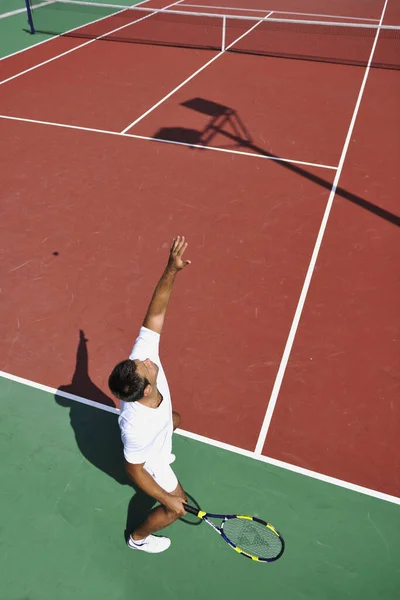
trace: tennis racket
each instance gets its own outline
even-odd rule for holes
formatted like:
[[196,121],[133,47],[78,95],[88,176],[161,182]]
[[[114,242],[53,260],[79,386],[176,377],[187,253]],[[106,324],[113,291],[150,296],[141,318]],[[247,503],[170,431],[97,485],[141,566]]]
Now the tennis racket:
[[[257,517],[244,515],[232,515],[214,514],[199,510],[189,505],[184,504],[185,511],[195,515],[204,521],[214,529],[230,547],[240,554],[258,562],[273,562],[280,558],[284,552],[285,544],[283,539],[279,532],[270,524],[262,520]],[[209,518],[222,520],[220,526],[217,525]]]

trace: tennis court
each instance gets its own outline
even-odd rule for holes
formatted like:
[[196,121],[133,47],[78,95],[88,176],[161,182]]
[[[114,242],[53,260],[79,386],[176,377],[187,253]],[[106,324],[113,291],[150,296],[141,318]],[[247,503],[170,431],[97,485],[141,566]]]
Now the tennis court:
[[[394,0],[319,1],[209,0],[150,0],[128,8],[97,3],[47,2],[33,4],[34,36],[18,3],[7,3],[0,26],[0,98],[2,245],[3,252],[0,451],[3,457],[1,505],[4,600],[128,599],[133,596],[202,599],[276,594],[286,599],[395,599],[400,585],[399,374],[399,187],[400,9]],[[191,268],[175,285],[160,350],[176,409],[182,414],[182,429],[175,436],[176,472],[192,501],[208,511],[253,513],[272,522],[286,539],[284,556],[272,565],[257,565],[230,551],[207,527],[188,517],[170,527],[171,549],[156,558],[127,550],[123,531],[141,508],[124,474],[115,406],[107,388],[108,373],[130,350],[166,256],[173,235],[186,235]]]

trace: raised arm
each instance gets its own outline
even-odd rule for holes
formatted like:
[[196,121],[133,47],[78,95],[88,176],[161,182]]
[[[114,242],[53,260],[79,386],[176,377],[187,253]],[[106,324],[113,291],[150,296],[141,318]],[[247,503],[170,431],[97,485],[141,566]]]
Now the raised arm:
[[144,320],[143,325],[149,329],[161,334],[168,304],[171,294],[176,274],[190,264],[190,260],[183,260],[182,257],[187,247],[184,236],[177,236],[173,241],[171,246],[170,253],[167,265],[156,287]]

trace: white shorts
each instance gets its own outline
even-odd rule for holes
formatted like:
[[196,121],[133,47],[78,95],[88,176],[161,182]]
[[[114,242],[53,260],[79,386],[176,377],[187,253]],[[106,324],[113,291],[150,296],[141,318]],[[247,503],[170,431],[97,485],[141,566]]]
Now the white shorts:
[[144,469],[151,475],[158,485],[168,493],[170,493],[174,491],[178,485],[178,480],[174,472],[169,464],[164,464],[156,467],[148,467],[145,463]]

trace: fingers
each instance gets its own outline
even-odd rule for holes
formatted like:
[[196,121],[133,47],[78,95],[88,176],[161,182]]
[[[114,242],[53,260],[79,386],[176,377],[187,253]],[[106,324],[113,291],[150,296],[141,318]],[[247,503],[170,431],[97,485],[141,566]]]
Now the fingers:
[[179,509],[179,513],[182,515],[186,514],[186,511],[184,507],[185,502],[180,495],[176,497],[179,499],[180,504]]
[[180,515],[183,516],[187,514],[187,513],[184,506],[184,502],[182,499],[182,502],[179,512]]
[[186,249],[188,245],[185,241],[185,237],[183,236],[176,236],[178,237],[174,238],[172,244],[171,249],[173,253],[181,257],[183,253]]
[[190,264],[191,264],[191,260],[183,260],[182,257],[188,245],[186,241],[184,236],[178,236],[174,238],[171,246],[170,257],[174,262],[175,264],[179,265],[179,269],[181,269]]
[[181,497],[176,495],[170,494],[170,496],[169,500],[165,504],[168,510],[174,514],[180,516],[186,515],[186,511],[184,507],[184,501]]

